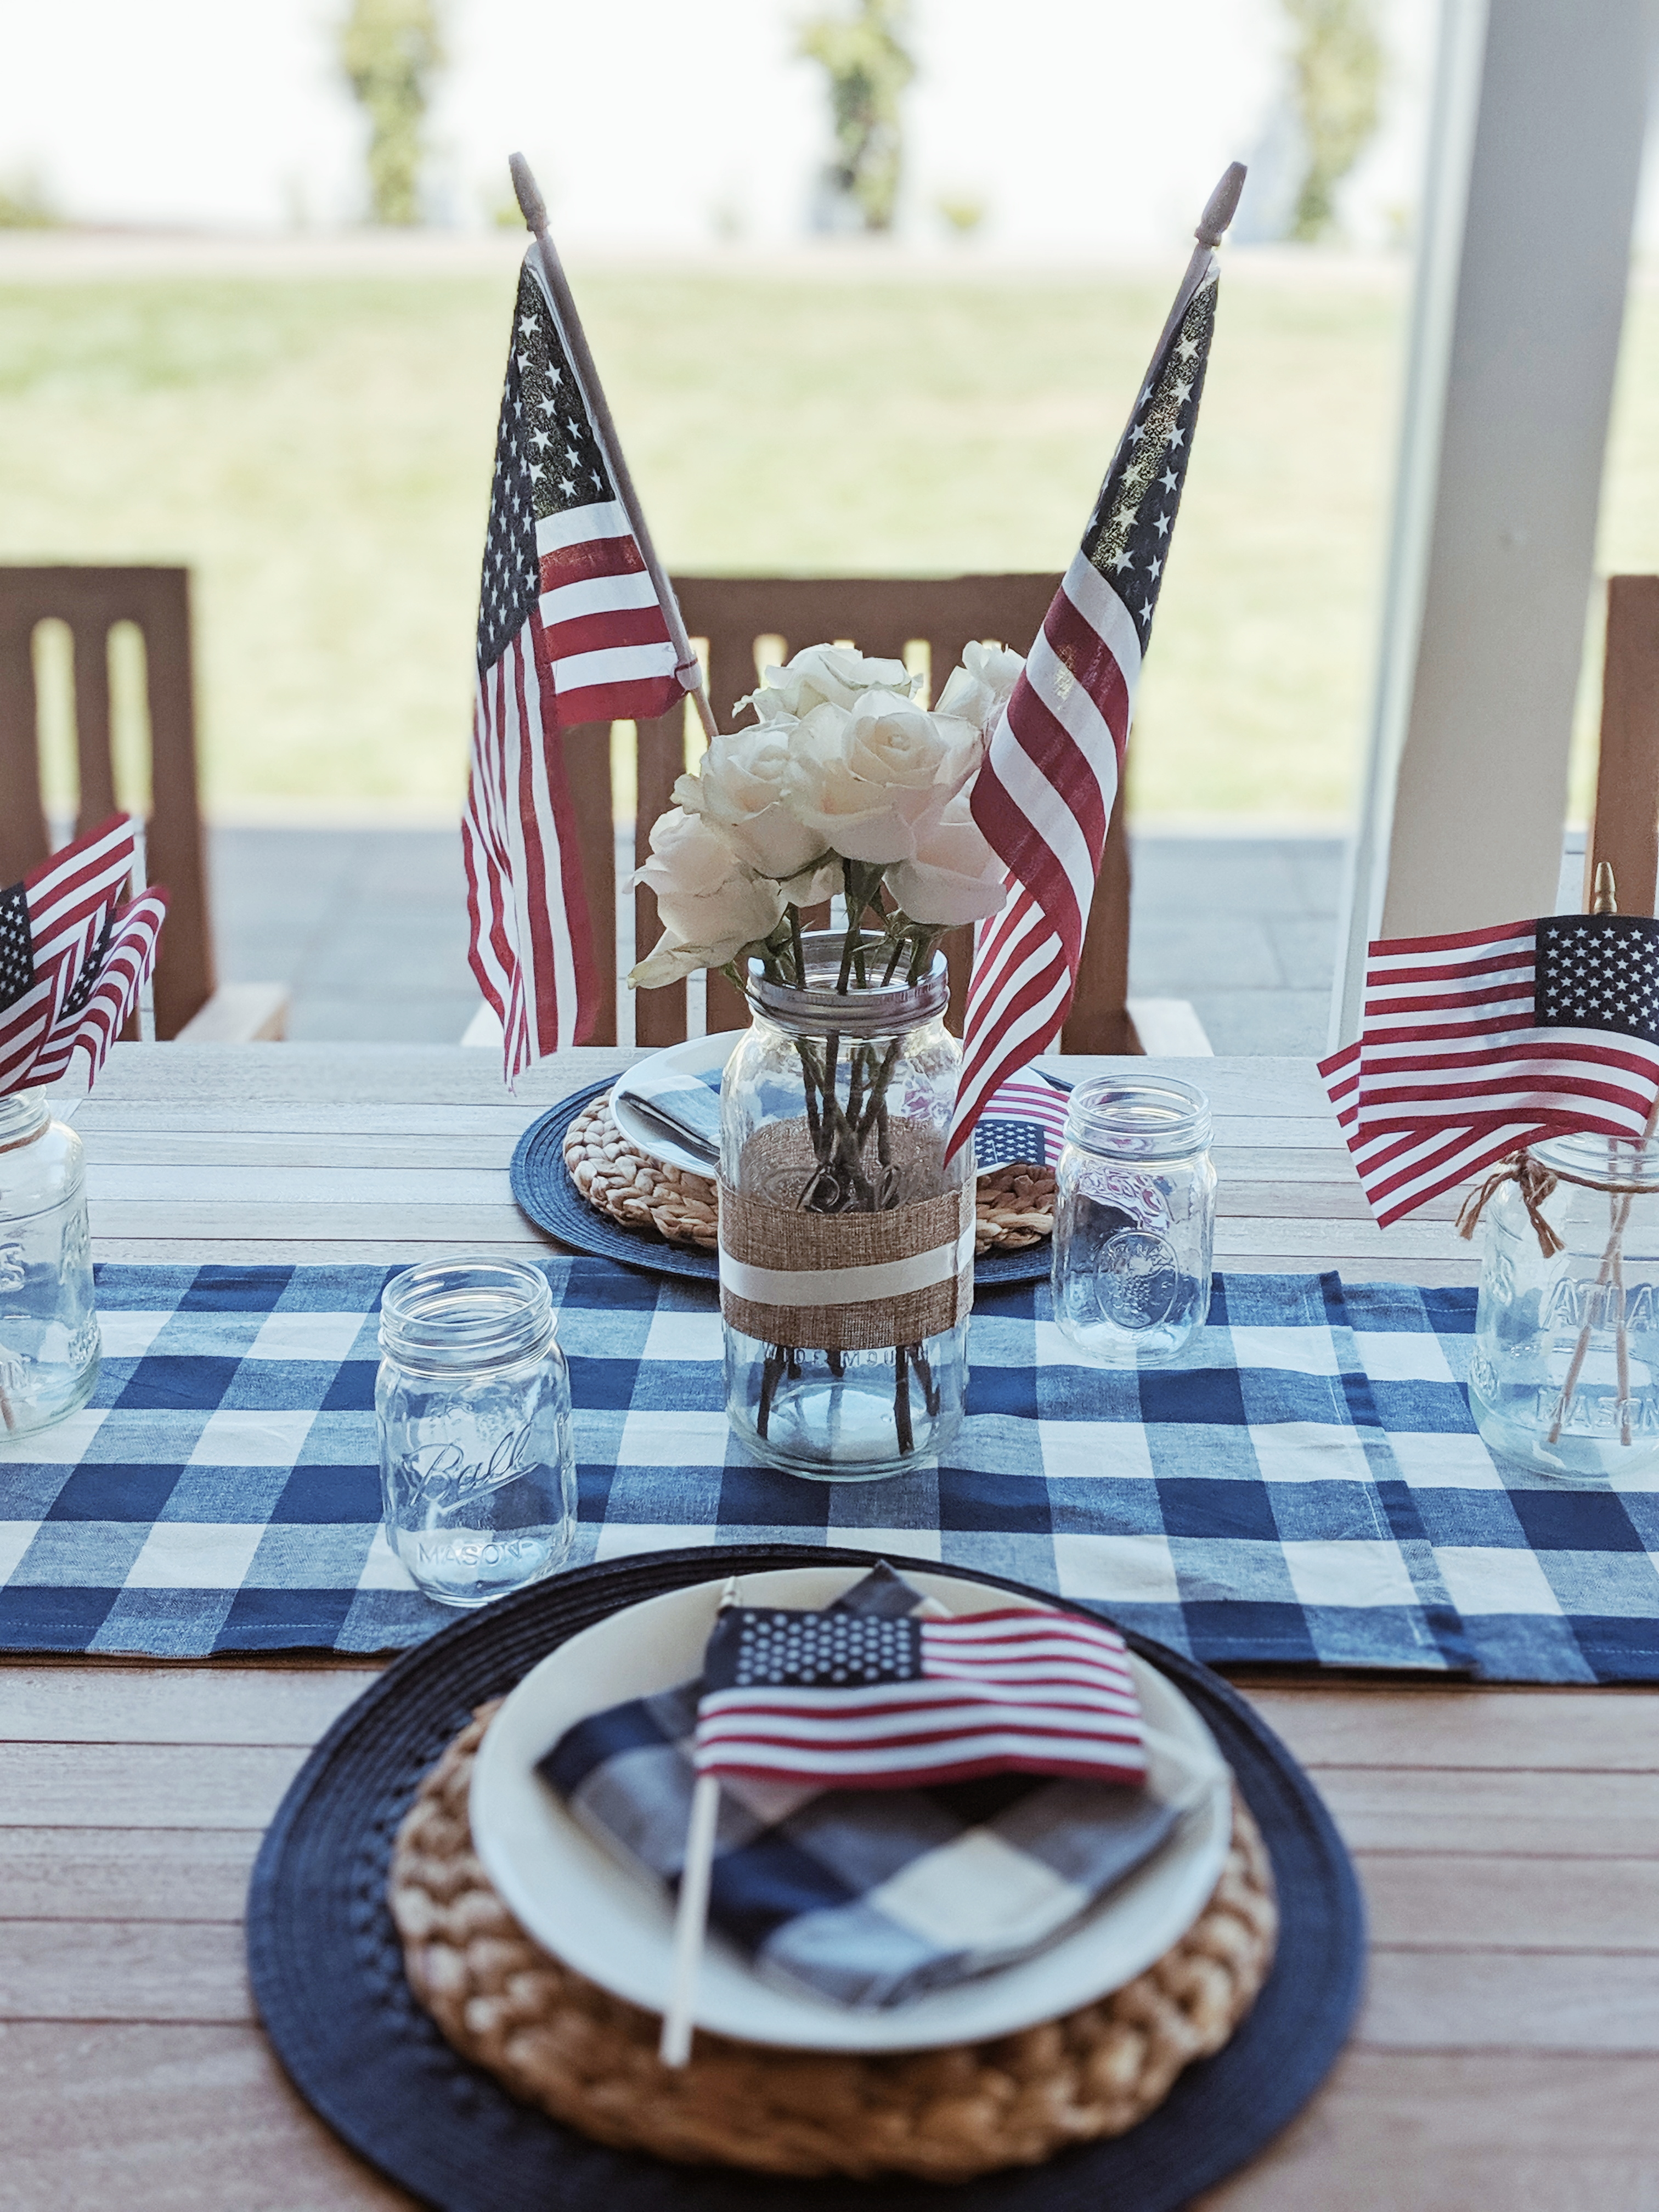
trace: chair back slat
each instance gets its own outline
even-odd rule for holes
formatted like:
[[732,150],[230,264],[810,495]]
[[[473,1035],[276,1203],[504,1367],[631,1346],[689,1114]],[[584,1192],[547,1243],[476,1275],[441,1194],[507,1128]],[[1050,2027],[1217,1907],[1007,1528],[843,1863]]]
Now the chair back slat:
[[1589,908],[1596,866],[1604,860],[1613,866],[1619,910],[1626,914],[1654,915],[1659,884],[1659,575],[1619,575],[1608,580],[1605,658],[1599,763],[1594,818],[1586,844],[1584,908]]
[[0,580],[0,787],[6,802],[0,808],[0,887],[16,882],[47,855],[48,840],[40,793],[36,697],[32,647],[33,621],[25,608],[9,603]]
[[612,803],[611,725],[607,722],[578,726],[565,733],[565,759],[575,818],[578,847],[591,925],[592,952],[600,985],[598,1013],[586,1041],[594,1044],[613,1044],[617,1042],[617,980],[614,811]]
[[157,1036],[173,1037],[213,994],[214,974],[196,754],[188,574],[183,568],[0,567],[0,783],[8,802],[0,811],[0,882],[16,880],[51,849],[41,800],[32,640],[38,623],[52,618],[64,621],[72,635],[80,792],[75,831],[88,827],[116,807],[107,657],[109,629],[118,622],[133,622],[144,638],[151,760],[152,814],[147,840],[149,877],[168,888],[169,906],[155,986]]
[[[638,725],[637,801],[635,835],[635,865],[642,866],[649,854],[649,833],[659,816],[672,805],[673,785],[685,768],[684,708],[682,703],[664,717]],[[654,1047],[678,1042],[686,1036],[687,993],[684,981],[633,994],[636,1040],[640,1045]],[[635,957],[643,958],[663,933],[653,893],[641,888],[635,892]]]

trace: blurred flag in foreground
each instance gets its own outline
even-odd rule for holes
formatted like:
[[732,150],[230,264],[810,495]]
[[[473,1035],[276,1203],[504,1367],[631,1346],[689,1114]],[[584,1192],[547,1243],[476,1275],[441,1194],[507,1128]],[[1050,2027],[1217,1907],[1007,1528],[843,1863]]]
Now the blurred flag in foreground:
[[1218,281],[1212,251],[1194,291],[1161,341],[1082,539],[990,743],[970,799],[974,820],[1008,868],[1011,896],[1000,912],[979,927],[968,1000],[952,1150],[967,1137],[992,1092],[1057,1037],[1072,1003],[1087,921],[1190,450],[1213,329]]
[[85,1052],[94,1079],[112,1042],[136,1008],[143,985],[152,974],[167,899],[160,890],[149,890],[123,906],[122,895],[132,872],[137,841],[133,822],[124,816],[112,817],[43,862],[22,881],[0,891],[0,1095],[61,1079],[76,1050]]
[[1607,914],[1553,915],[1456,934],[1373,942],[1369,947],[1364,1031],[1359,1041],[1320,1062],[1321,1070],[1376,1220],[1385,1227],[1498,1160],[1538,1139],[1583,1132],[1639,1144],[1652,1131],[1659,1095],[1659,920]]
[[521,272],[499,424],[493,489],[481,585],[470,789],[462,826],[474,974],[504,1027],[504,1070],[509,1080],[532,1061],[587,1035],[600,999],[561,732],[580,723],[660,717],[684,696],[667,623],[579,384],[532,246]]

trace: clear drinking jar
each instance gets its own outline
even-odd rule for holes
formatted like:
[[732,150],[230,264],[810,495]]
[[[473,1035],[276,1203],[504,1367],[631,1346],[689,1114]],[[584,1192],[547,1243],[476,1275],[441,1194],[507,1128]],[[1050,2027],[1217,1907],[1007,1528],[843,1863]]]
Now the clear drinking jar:
[[1207,1100],[1195,1087],[1170,1077],[1129,1080],[1111,1077],[1082,1082],[1072,1094],[1059,1169],[1051,1264],[1054,1316],[1064,1334],[1085,1354],[1105,1364],[1128,1366],[1166,1364],[1176,1358],[1206,1318],[1211,1294],[1216,1177],[1208,1153],[1212,1120]]
[[94,1303],[82,1146],[75,1130],[53,1118],[40,1092],[25,1090],[0,1098],[0,1436],[27,1434],[49,1426],[86,1403],[98,1378],[101,1346]]
[[756,961],[748,988],[753,1020],[727,1065],[722,1085],[721,1282],[728,1414],[734,1431],[756,1456],[794,1474],[823,1480],[878,1480],[933,1459],[956,1437],[964,1413],[973,1248],[972,1145],[945,1158],[961,1052],[943,1023],[950,985],[942,955],[918,981],[883,983],[874,935],[863,946],[866,982],[838,988],[843,937],[830,932],[805,934],[806,988],[768,980]]
[[539,1270],[514,1261],[481,1260],[421,1265],[396,1276],[383,1293],[376,1395],[385,1526],[390,1544],[424,1594],[447,1605],[472,1607],[555,1572],[568,1554],[576,1526],[576,1490],[568,1369],[556,1337],[550,1286]]
[[1558,1480],[1595,1483],[1613,1474],[1643,1474],[1659,1466],[1659,1139],[1644,1145],[1577,1134],[1534,1144],[1520,1180],[1511,1171],[1486,1187],[1482,1269],[1469,1373],[1471,1409],[1481,1435],[1496,1455]]

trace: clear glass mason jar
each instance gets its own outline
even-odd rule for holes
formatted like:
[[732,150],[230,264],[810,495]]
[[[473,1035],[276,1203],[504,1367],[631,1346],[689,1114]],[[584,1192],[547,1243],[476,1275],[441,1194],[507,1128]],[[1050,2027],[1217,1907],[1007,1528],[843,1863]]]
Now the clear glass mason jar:
[[101,1346],[94,1301],[82,1140],[72,1128],[53,1118],[41,1093],[27,1090],[0,1098],[0,1436],[27,1434],[47,1427],[88,1402],[98,1378]]
[[1129,1080],[1110,1076],[1079,1084],[1071,1097],[1060,1164],[1051,1258],[1054,1316],[1066,1338],[1091,1358],[1115,1366],[1161,1365],[1176,1360],[1206,1318],[1211,1296],[1216,1176],[1208,1152],[1212,1121],[1207,1100],[1195,1087],[1170,1077]]
[[384,1516],[388,1541],[424,1594],[443,1603],[471,1607],[554,1573],[568,1555],[576,1527],[576,1488],[568,1368],[556,1339],[549,1285],[539,1269],[512,1261],[480,1260],[420,1265],[395,1277],[383,1292],[376,1395]]
[[[1601,1482],[1612,1474],[1644,1474],[1659,1466],[1659,1139],[1645,1145],[1577,1134],[1533,1145],[1529,1194],[1550,1235],[1541,1241],[1521,1183],[1511,1176],[1491,1187],[1482,1213],[1486,1236],[1468,1388],[1475,1425],[1493,1452],[1537,1474],[1571,1482]],[[1542,1245],[1557,1238],[1562,1249],[1547,1254]]]
[[[772,981],[752,962],[748,993],[753,1019],[726,1068],[722,1088],[720,1264],[728,1418],[741,1442],[768,1464],[822,1481],[878,1480],[934,1459],[957,1435],[963,1415],[972,1279],[973,1147],[945,1158],[962,1054],[943,1024],[950,985],[942,955],[917,982],[881,981],[873,934],[862,945],[866,982],[838,989],[842,934],[825,932],[804,936],[806,988]],[[760,1239],[734,1251],[740,1215]],[[926,1247],[898,1259],[884,1256],[902,1243]]]

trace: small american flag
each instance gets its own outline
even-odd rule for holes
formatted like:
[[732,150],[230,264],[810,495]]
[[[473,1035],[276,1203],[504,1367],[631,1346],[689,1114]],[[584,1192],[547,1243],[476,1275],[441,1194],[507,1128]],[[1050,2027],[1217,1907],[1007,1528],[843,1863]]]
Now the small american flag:
[[1384,1227],[1529,1141],[1580,1131],[1640,1143],[1659,1099],[1659,921],[1642,916],[1563,915],[1455,934],[1375,942],[1369,947],[1364,1030],[1360,1040],[1319,1064],[1375,1217]]
[[574,812],[558,733],[580,723],[660,717],[684,696],[667,622],[583,397],[532,246],[522,267],[499,424],[493,492],[481,586],[470,787],[463,826],[473,973],[503,1025],[505,1071],[509,1080],[534,1060],[584,1038],[596,1015],[601,994],[577,846]]
[[1058,1612],[1007,1609],[946,1620],[836,1611],[806,1612],[730,1606],[721,1612],[707,1650],[693,1759],[700,1774],[860,1790],[908,1789],[1015,1771],[1140,1785],[1147,1766],[1139,1706],[1123,1640],[1104,1626]]
[[963,1060],[950,1148],[962,1143],[999,1084],[1054,1041],[1070,1008],[1087,920],[1188,458],[1213,329],[1217,283],[1213,262],[1156,355],[1082,540],[988,749],[970,799],[974,820],[1008,868],[1012,894],[1003,909],[979,928],[964,1026]]
[[1048,1081],[1036,1074],[1010,1078],[990,1098],[974,1131],[975,1162],[980,1170],[1018,1161],[1042,1166],[1057,1161],[1063,1146],[1065,1121],[1069,1109],[1071,1085]]
[[152,890],[124,908],[119,902],[133,866],[137,836],[129,817],[111,817],[45,861],[20,883],[0,891],[0,1094],[60,1079],[76,1049],[87,1052],[94,1079],[113,1040],[133,1011],[143,982],[153,970],[166,895]]

